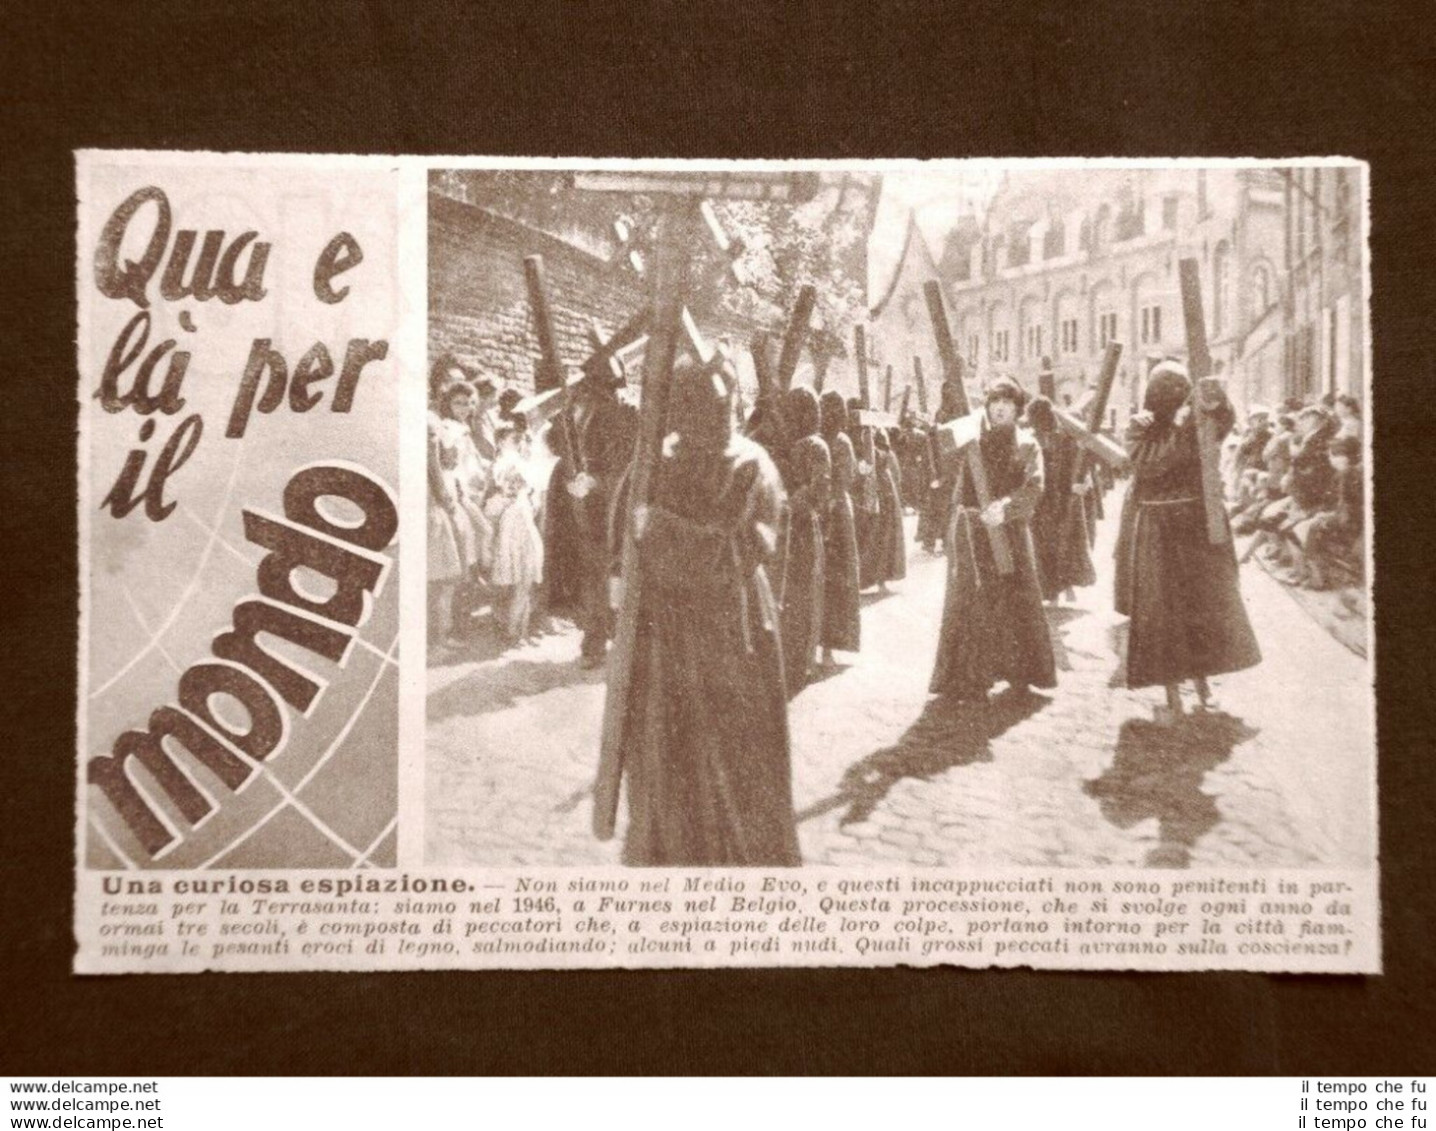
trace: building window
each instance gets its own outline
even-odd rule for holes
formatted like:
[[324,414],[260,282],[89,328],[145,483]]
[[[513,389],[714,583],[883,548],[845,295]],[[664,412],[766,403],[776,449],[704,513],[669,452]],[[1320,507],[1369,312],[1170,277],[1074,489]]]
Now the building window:
[[1105,312],[1099,316],[1098,323],[1100,348],[1104,348],[1117,338],[1117,316],[1115,312]]
[[1175,231],[1177,226],[1179,202],[1178,196],[1170,194],[1163,198],[1163,210],[1162,219],[1163,229],[1167,231]]
[[1227,242],[1223,241],[1218,244],[1215,254],[1213,305],[1213,329],[1215,337],[1220,338],[1227,328],[1227,312],[1230,301],[1231,285],[1231,255]]
[[1043,250],[1043,259],[1061,258],[1065,253],[1065,225],[1061,219],[1055,218],[1049,221],[1049,225],[1044,235]]
[[1117,216],[1115,240],[1119,242],[1138,238],[1145,233],[1144,212],[1144,201],[1139,198],[1127,198]]
[[970,365],[976,366],[979,354],[979,337],[976,333],[968,336],[968,342],[967,357]]
[[1030,230],[1033,225],[1029,222],[1019,222],[1011,225],[1008,233],[1007,248],[1008,252],[1007,265],[1011,267],[1018,267],[1026,265],[1030,260],[1031,245]]
[[1107,250],[1109,231],[1108,213],[1104,205],[1094,222],[1092,236],[1092,251],[1094,255],[1101,255]]
[[1060,349],[1063,354],[1078,353],[1078,322],[1076,318],[1061,320],[1060,327]]
[[1252,280],[1252,312],[1254,321],[1260,319],[1272,304],[1271,293],[1271,278],[1270,273],[1264,264],[1259,264],[1253,269]]
[[1031,325],[1027,327],[1026,338],[1026,348],[1027,356],[1031,358],[1039,357],[1042,352],[1043,333],[1041,325]]
[[993,360],[997,362],[1005,362],[1009,360],[1009,330],[999,330],[993,334]]
[[1298,169],[1295,174],[1295,217],[1296,231],[1294,244],[1297,261],[1305,257],[1305,244],[1307,203],[1304,170]]
[[1161,342],[1161,309],[1160,304],[1142,307],[1140,314],[1140,339],[1143,344],[1152,344]]

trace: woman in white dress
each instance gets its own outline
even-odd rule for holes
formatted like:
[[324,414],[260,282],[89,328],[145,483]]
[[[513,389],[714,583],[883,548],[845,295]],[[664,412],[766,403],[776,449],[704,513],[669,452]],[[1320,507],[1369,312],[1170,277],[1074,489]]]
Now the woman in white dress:
[[454,596],[452,625],[442,627],[457,637],[468,632],[478,590],[482,585],[492,558],[493,529],[481,506],[489,488],[489,465],[479,456],[470,426],[479,401],[476,392],[467,382],[457,381],[446,385],[441,392],[439,406],[441,417],[438,438],[438,454],[444,481],[455,499],[452,515],[456,541],[462,558],[462,574]]
[[519,434],[514,429],[501,429],[497,436],[499,455],[494,467],[494,490],[485,507],[485,515],[494,525],[495,531],[491,581],[496,591],[494,606],[496,620],[507,642],[516,643],[530,636],[534,588],[542,583],[544,547],[535,516],[536,508]]

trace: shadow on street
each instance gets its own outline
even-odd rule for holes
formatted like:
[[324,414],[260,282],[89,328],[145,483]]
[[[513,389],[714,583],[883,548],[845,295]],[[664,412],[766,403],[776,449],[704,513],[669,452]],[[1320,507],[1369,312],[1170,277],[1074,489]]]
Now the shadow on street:
[[484,664],[464,677],[438,691],[430,692],[427,698],[427,720],[431,724],[453,717],[472,717],[508,709],[522,699],[562,687],[605,682],[605,668],[583,669],[576,660],[540,661],[514,657],[499,663]]
[[906,778],[927,780],[956,767],[992,760],[990,742],[1050,704],[1050,698],[1034,692],[1008,690],[984,704],[964,703],[942,695],[929,700],[921,716],[895,744],[866,757],[847,768],[836,794],[798,813],[799,822],[848,806],[840,824],[863,822],[897,783]]
[[1113,762],[1099,778],[1084,783],[1084,792],[1097,801],[1104,817],[1119,829],[1126,829],[1153,817],[1158,821],[1158,843],[1146,856],[1147,867],[1187,868],[1195,841],[1216,826],[1220,817],[1215,799],[1200,788],[1206,774],[1229,758],[1237,746],[1259,734],[1257,729],[1224,712],[1185,715],[1169,728],[1144,719],[1132,719],[1122,723]]

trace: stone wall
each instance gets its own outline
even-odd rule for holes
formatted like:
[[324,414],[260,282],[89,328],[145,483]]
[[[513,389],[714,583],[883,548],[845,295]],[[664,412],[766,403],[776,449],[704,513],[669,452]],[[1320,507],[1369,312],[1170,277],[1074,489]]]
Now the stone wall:
[[[586,333],[592,318],[609,334],[642,306],[647,299],[642,281],[622,265],[610,263],[567,242],[462,201],[432,192],[429,196],[429,363],[446,351],[491,377],[498,384],[532,392],[539,347],[526,291],[523,261],[528,254],[542,254],[560,355],[571,371],[591,352]],[[730,349],[746,345],[754,327],[734,320],[716,321],[699,317],[699,326],[709,340]]]

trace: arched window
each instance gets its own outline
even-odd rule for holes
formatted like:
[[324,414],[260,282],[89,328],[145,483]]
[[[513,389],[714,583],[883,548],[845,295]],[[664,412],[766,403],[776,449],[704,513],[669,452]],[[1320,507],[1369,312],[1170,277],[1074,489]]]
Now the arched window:
[[1219,338],[1227,331],[1229,319],[1228,314],[1231,295],[1231,253],[1228,243],[1224,240],[1219,242],[1214,253],[1213,328],[1214,334]]
[[1257,264],[1253,270],[1251,279],[1252,287],[1252,308],[1253,320],[1260,319],[1272,303],[1270,271],[1265,264]]
[[1060,217],[1052,217],[1044,234],[1043,247],[1043,259],[1061,258],[1065,253],[1065,225]]
[[1099,210],[1095,218],[1092,231],[1092,252],[1095,256],[1104,254],[1108,247],[1110,239],[1110,211],[1107,205],[1103,205]]

